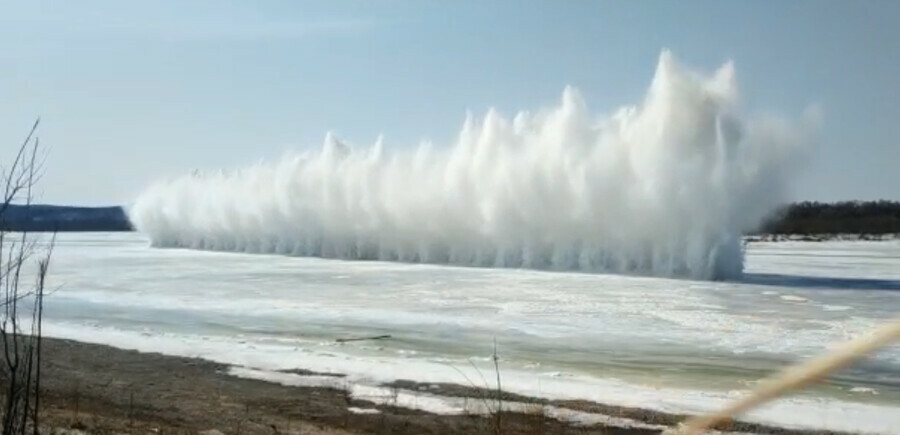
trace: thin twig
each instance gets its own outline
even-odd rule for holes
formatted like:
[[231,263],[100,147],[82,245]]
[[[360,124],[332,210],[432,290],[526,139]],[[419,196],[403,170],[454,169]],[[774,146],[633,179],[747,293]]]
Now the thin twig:
[[501,379],[499,367],[499,360],[497,352],[497,348],[496,337],[494,337],[493,344],[493,361],[496,375],[497,387],[496,391],[497,395],[497,411],[495,414],[495,430],[497,435],[501,435],[502,431],[501,417],[502,413],[502,394]]

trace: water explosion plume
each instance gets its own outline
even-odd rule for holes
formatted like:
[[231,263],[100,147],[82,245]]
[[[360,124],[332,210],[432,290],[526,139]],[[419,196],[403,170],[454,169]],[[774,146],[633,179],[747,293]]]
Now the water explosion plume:
[[367,149],[353,149],[328,134],[323,149],[236,171],[194,174],[157,183],[141,193],[129,214],[138,230],[148,235],[155,246],[284,254],[332,258],[456,264],[462,265],[617,272],[710,279],[739,277],[743,270],[742,233],[755,227],[781,200],[797,153],[806,139],[803,127],[776,118],[740,119],[733,65],[728,62],[709,77],[683,70],[667,51],[662,53],[648,93],[641,105],[621,108],[609,117],[593,116],[576,90],[566,87],[559,106],[535,113],[521,112],[510,121],[491,109],[480,123],[468,115],[456,143],[447,149],[427,145],[388,153],[380,140]]

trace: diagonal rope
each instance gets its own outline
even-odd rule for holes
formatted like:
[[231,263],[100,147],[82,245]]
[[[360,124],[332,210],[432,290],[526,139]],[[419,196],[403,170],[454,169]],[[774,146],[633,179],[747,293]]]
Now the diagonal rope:
[[832,372],[847,366],[878,349],[900,340],[900,316],[872,333],[858,338],[844,344],[832,352],[801,364],[790,366],[779,374],[765,380],[747,396],[734,402],[720,411],[711,414],[692,417],[670,433],[690,435],[698,434],[749,410],[776,398],[790,391],[799,389],[826,376]]

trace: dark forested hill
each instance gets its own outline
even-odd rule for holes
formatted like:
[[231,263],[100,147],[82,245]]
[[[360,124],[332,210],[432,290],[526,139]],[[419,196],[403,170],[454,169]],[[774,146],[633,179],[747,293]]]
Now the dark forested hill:
[[11,204],[7,206],[0,206],[0,229],[10,231],[46,232],[53,231],[65,232],[70,231],[132,231],[132,226],[122,207],[75,207],[44,205],[35,205],[27,206]]
[[[762,234],[883,234],[900,233],[900,202],[890,201],[873,201],[867,202],[849,201],[834,203],[802,202],[789,205],[776,212],[773,216],[757,233]],[[122,207],[74,207],[43,205],[33,205],[29,207],[18,205],[10,205],[5,211],[0,209],[0,229],[15,231],[128,231],[133,229]]]
[[777,234],[879,234],[900,233],[900,202],[883,201],[852,201],[832,203],[805,202],[795,203],[788,206],[776,213],[771,220],[762,227],[760,233]]

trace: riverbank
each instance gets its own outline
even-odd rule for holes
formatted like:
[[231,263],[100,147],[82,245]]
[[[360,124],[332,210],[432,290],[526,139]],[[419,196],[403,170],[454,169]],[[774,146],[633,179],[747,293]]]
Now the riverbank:
[[[200,433],[301,434],[388,433],[396,434],[457,433],[468,434],[497,433],[512,434],[554,433],[654,434],[682,420],[681,416],[640,409],[617,407],[582,401],[550,401],[503,393],[498,398],[496,392],[450,384],[425,385],[402,381],[369,389],[393,392],[393,401],[374,395],[368,400],[352,388],[341,386],[340,376],[318,374],[301,370],[283,372],[283,383],[252,379],[253,369],[230,366],[203,360],[124,350],[102,345],[47,338],[44,342],[44,360],[42,381],[43,425],[54,430],[74,429],[90,433]],[[427,405],[429,397],[456,397],[472,403],[472,412],[457,414],[423,411],[424,406],[409,403],[410,397],[420,405]],[[790,430],[736,422],[728,430],[756,433],[807,434],[814,432]],[[304,378],[311,379],[332,378],[333,386],[311,386],[316,382],[302,382]],[[505,411],[498,416],[495,411],[498,401]]]

